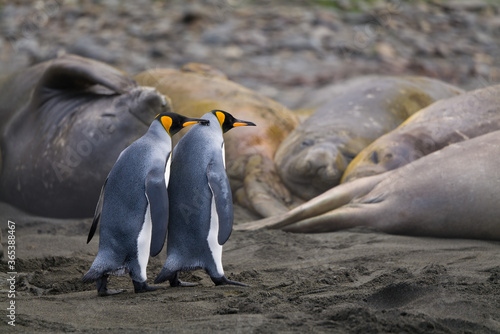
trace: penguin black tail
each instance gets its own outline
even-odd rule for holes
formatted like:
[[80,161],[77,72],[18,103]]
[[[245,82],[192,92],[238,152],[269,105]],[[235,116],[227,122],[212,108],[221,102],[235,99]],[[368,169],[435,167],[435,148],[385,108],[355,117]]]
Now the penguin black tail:
[[102,277],[103,275],[103,273],[93,268],[92,268],[81,278],[82,282],[87,283],[93,282]]
[[171,279],[175,274],[176,273],[169,270],[165,267],[163,267],[161,271],[155,279],[154,282],[154,284],[158,284]]

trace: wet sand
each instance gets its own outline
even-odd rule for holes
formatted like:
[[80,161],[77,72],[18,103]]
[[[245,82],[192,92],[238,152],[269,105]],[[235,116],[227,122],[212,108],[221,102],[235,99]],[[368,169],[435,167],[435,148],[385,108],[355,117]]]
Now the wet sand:
[[[235,231],[224,247],[223,262],[226,274],[230,279],[247,283],[252,287],[214,286],[209,277],[201,270],[181,274],[181,280],[200,283],[194,288],[174,288],[162,283],[165,289],[136,295],[129,277],[111,277],[109,287],[128,290],[117,296],[98,297],[94,284],[84,284],[80,280],[92,263],[98,248],[96,236],[87,246],[86,237],[92,220],[47,220],[24,216],[4,205],[0,207],[5,249],[7,219],[13,218],[16,224],[16,328],[7,325],[8,287],[6,283],[8,268],[2,261],[0,303],[3,314],[0,324],[0,332],[10,331],[22,333],[75,331],[80,332],[118,332],[122,333],[167,331],[173,333],[214,331],[223,333],[274,332],[385,333],[500,333],[500,243],[474,240],[424,238],[389,235],[366,229],[360,229],[321,234],[293,234],[280,231]],[[148,278],[150,285],[160,270],[166,257],[165,250],[149,261]],[[236,222],[240,223],[255,218],[243,209],[236,208]]]

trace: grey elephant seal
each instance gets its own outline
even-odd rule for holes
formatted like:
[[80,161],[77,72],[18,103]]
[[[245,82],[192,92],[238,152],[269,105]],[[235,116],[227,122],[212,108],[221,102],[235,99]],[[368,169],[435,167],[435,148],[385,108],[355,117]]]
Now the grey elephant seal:
[[308,233],[327,232],[360,226],[369,226],[387,233],[420,236],[500,240],[500,208],[498,202],[500,192],[500,131],[495,131],[469,140],[454,144],[395,170],[342,184],[292,210],[286,214],[238,226],[237,229],[280,228],[287,231]]
[[453,143],[455,143],[479,136],[492,131],[500,130],[500,85],[494,85],[462,94],[448,99],[440,100],[415,114],[394,130],[377,139],[358,154],[345,171],[342,182],[352,181],[359,178],[382,173],[402,166]]
[[295,195],[307,200],[337,185],[350,161],[365,147],[378,137],[392,130],[417,111],[438,100],[461,94],[462,90],[440,81],[423,77],[368,76],[354,79],[324,89],[314,94],[309,104],[317,110],[293,131],[281,144],[275,154],[275,161],[279,175],[285,184]]
[[156,115],[169,109],[168,101],[153,88],[138,86],[134,80],[117,69],[96,61],[72,55],[65,55],[3,78],[0,83],[0,145],[2,153],[2,167],[0,177],[0,199],[25,211],[42,216],[65,218],[92,217],[102,185],[121,151],[145,133]]

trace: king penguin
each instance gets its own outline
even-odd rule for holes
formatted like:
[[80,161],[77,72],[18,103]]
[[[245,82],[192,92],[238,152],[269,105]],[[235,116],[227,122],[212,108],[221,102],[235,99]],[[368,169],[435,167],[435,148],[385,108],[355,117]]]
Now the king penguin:
[[124,290],[111,290],[106,287],[109,274],[122,275],[128,272],[133,282],[135,293],[159,289],[147,285],[146,269],[149,257],[157,255],[163,247],[166,236],[169,212],[167,186],[169,182],[172,145],[171,137],[185,126],[197,123],[208,125],[208,120],[189,118],[170,112],[158,114],[146,133],[122,151],[103,185],[87,241],[89,244],[100,222],[99,250],[90,270],[81,278],[85,282],[97,281],[98,296],[105,296],[119,293]]
[[181,139],[174,149],[172,157],[171,178],[168,190],[170,211],[167,238],[167,259],[162,269],[154,283],[160,283],[169,280],[171,286],[191,286],[196,284],[179,281],[179,272],[201,268],[205,270],[216,285],[229,284],[247,286],[244,284],[228,280],[225,276],[222,265],[222,246],[228,239],[232,231],[233,219],[233,206],[231,190],[225,168],[225,156],[223,134],[234,127],[243,126],[256,126],[251,122],[236,119],[230,114],[221,110],[214,110],[200,117],[210,122],[208,126],[203,127],[196,125]]

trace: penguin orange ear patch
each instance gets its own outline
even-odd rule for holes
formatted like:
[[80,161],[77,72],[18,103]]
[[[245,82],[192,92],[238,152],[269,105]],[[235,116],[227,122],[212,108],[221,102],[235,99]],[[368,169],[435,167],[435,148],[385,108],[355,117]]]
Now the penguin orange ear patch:
[[217,111],[216,114],[217,117],[221,126],[222,128],[223,126],[223,124],[225,120],[225,114],[221,112]]
[[169,133],[170,128],[172,124],[172,118],[167,116],[162,116],[160,120],[166,131]]

